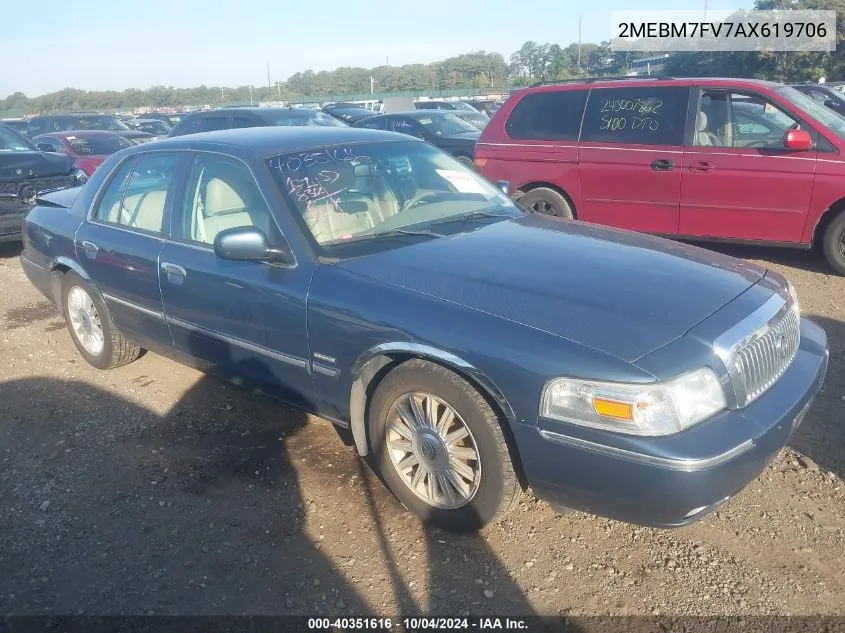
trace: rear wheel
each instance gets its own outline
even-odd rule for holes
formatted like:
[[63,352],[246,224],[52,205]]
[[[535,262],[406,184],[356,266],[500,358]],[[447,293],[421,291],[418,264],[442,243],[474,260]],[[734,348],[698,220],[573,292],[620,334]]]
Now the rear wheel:
[[825,231],[823,238],[823,250],[826,258],[829,264],[838,275],[845,275],[845,212],[842,212],[835,218],[831,222]]
[[520,496],[521,492],[499,418],[487,402],[467,381],[448,369],[422,360],[411,360],[392,370],[378,386],[369,409],[369,434],[374,456],[385,482],[402,504],[430,524],[456,531],[476,530],[504,515]]
[[526,212],[543,214],[565,219],[574,219],[574,213],[572,207],[567,199],[558,192],[550,188],[544,187],[539,187],[529,191],[516,199],[517,204]]
[[455,156],[455,159],[462,164],[467,167],[474,170],[475,168],[473,161],[470,157],[463,155]]
[[74,272],[69,272],[64,275],[62,286],[63,309],[68,329],[72,339],[78,350],[88,363],[99,369],[112,369],[136,360],[140,356],[142,349],[125,338],[115,327],[99,294],[90,284]]

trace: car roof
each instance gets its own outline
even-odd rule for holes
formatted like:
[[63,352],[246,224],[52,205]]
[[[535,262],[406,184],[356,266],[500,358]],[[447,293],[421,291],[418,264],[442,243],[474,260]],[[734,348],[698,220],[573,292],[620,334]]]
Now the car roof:
[[286,113],[302,113],[304,115],[320,111],[319,110],[307,108],[290,108],[276,107],[272,108],[268,107],[244,106],[246,107],[230,107],[213,110],[201,111],[194,112],[189,114],[209,114],[213,115],[226,114],[240,114],[246,112],[255,114],[260,116],[264,115]]
[[759,79],[734,78],[722,77],[682,77],[676,78],[658,75],[642,77],[607,77],[587,78],[536,83],[528,87],[516,90],[514,94],[538,91],[553,91],[561,88],[572,89],[602,87],[638,87],[695,86],[703,84],[710,86],[745,87],[760,87],[773,88],[783,85],[777,82]]
[[60,138],[77,137],[84,137],[89,136],[93,137],[102,136],[119,136],[115,132],[104,130],[67,130],[69,131],[47,132],[37,135],[36,138],[42,136],[47,136]]
[[327,146],[392,141],[401,141],[406,142],[414,137],[398,133],[348,127],[328,127],[316,126],[304,127],[282,126],[271,126],[267,127],[241,128],[185,135],[162,139],[153,144],[140,145],[132,149],[157,149],[167,147],[183,149],[192,149],[237,148],[247,150],[259,156],[264,157],[293,152],[299,150]]
[[404,111],[374,115],[379,117],[392,116],[407,116],[412,118],[416,118],[438,116],[444,117],[450,115],[455,116],[453,112],[433,109],[429,110],[424,109]]

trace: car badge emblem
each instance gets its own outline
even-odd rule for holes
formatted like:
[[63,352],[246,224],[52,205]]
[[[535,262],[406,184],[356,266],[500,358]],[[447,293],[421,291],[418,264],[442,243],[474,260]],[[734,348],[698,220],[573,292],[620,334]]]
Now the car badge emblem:
[[32,204],[36,201],[37,193],[33,186],[29,184],[22,184],[18,191],[18,196],[21,201],[25,204]]
[[776,352],[778,356],[782,360],[786,358],[786,337],[784,333],[779,333],[776,338],[774,342],[774,347]]

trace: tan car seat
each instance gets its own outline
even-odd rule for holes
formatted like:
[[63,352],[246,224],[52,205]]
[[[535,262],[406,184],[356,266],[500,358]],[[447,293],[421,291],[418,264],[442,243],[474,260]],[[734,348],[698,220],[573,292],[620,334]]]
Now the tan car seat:
[[204,173],[203,178],[206,184],[201,206],[202,214],[198,220],[202,225],[199,229],[200,235],[194,237],[200,241],[213,244],[216,234],[225,229],[240,227],[257,227],[269,236],[270,232],[270,215],[266,205],[250,176],[228,167],[224,172],[219,172],[207,179]]
[[708,130],[708,119],[706,114],[700,111],[697,116],[696,123],[696,133],[695,144],[698,146],[722,146],[722,142],[713,132]]

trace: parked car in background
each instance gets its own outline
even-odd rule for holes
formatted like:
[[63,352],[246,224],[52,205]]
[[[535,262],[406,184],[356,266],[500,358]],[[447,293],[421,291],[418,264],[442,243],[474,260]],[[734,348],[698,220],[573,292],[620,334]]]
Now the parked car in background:
[[492,99],[488,99],[486,100],[469,100],[464,103],[466,103],[481,113],[485,114],[490,118],[495,111],[495,107],[496,101]]
[[845,95],[836,89],[825,84],[807,83],[802,84],[792,84],[793,88],[809,96],[816,101],[840,114],[845,114]]
[[0,124],[5,125],[10,128],[22,135],[26,136],[26,133],[28,125],[28,120],[23,118],[11,118],[0,120]]
[[504,193],[437,148],[409,136],[343,127],[264,128],[173,138],[129,149],[108,159],[84,188],[49,195],[26,217],[22,266],[31,283],[65,314],[69,335],[83,358],[97,369],[110,369],[136,360],[144,348],[194,360],[243,386],[274,396],[350,430],[360,456],[371,454],[385,482],[403,504],[430,525],[461,530],[477,529],[514,509],[524,485],[556,507],[576,508],[631,522],[668,527],[697,522],[755,479],[791,438],[824,380],[829,355],[824,330],[802,317],[793,287],[779,274],[727,256],[659,238],[521,212]]
[[74,166],[74,160],[70,157],[39,152],[31,142],[9,127],[0,123],[0,242],[20,240],[23,217],[35,204],[37,198],[44,192],[71,187],[75,187],[87,181],[87,174]]
[[486,126],[489,121],[490,117],[485,113],[480,112],[467,102],[459,101],[419,101],[414,104],[416,109],[425,110],[443,110],[448,111],[466,121],[481,131]]
[[393,131],[413,136],[426,141],[448,152],[466,166],[472,168],[475,146],[480,134],[479,130],[449,111],[427,110],[417,110],[390,114],[378,115],[355,122],[354,127]]
[[341,105],[323,106],[322,111],[339,120],[349,125],[374,115],[373,111],[360,107]]
[[515,198],[525,210],[677,238],[723,240],[804,248],[820,247],[834,271],[845,275],[845,119],[796,89],[772,82],[740,79],[640,79],[571,81],[533,86],[513,94],[482,133],[476,152],[476,165],[488,179],[508,181]]
[[172,127],[165,122],[159,119],[151,119],[139,118],[134,121],[135,129],[147,133],[152,134],[157,138],[164,138],[172,131]]
[[65,154],[75,159],[74,166],[80,169],[90,176],[107,157],[116,152],[134,145],[132,141],[112,132],[93,130],[89,131],[58,132],[40,135],[30,140],[39,151]]
[[345,123],[321,111],[302,108],[282,108],[244,107],[242,108],[224,108],[216,110],[191,113],[184,117],[177,126],[173,128],[169,135],[171,137],[204,132],[235,128],[263,127],[268,126],[303,126],[346,127]]
[[142,143],[154,140],[154,135],[132,129],[113,115],[84,113],[73,114],[39,115],[32,118],[29,122],[27,132],[28,137],[33,138],[45,133],[84,130],[100,130],[112,132],[130,140],[134,143]]
[[165,113],[151,112],[140,115],[145,119],[156,119],[161,120],[168,124],[171,128],[176,126],[188,113]]

